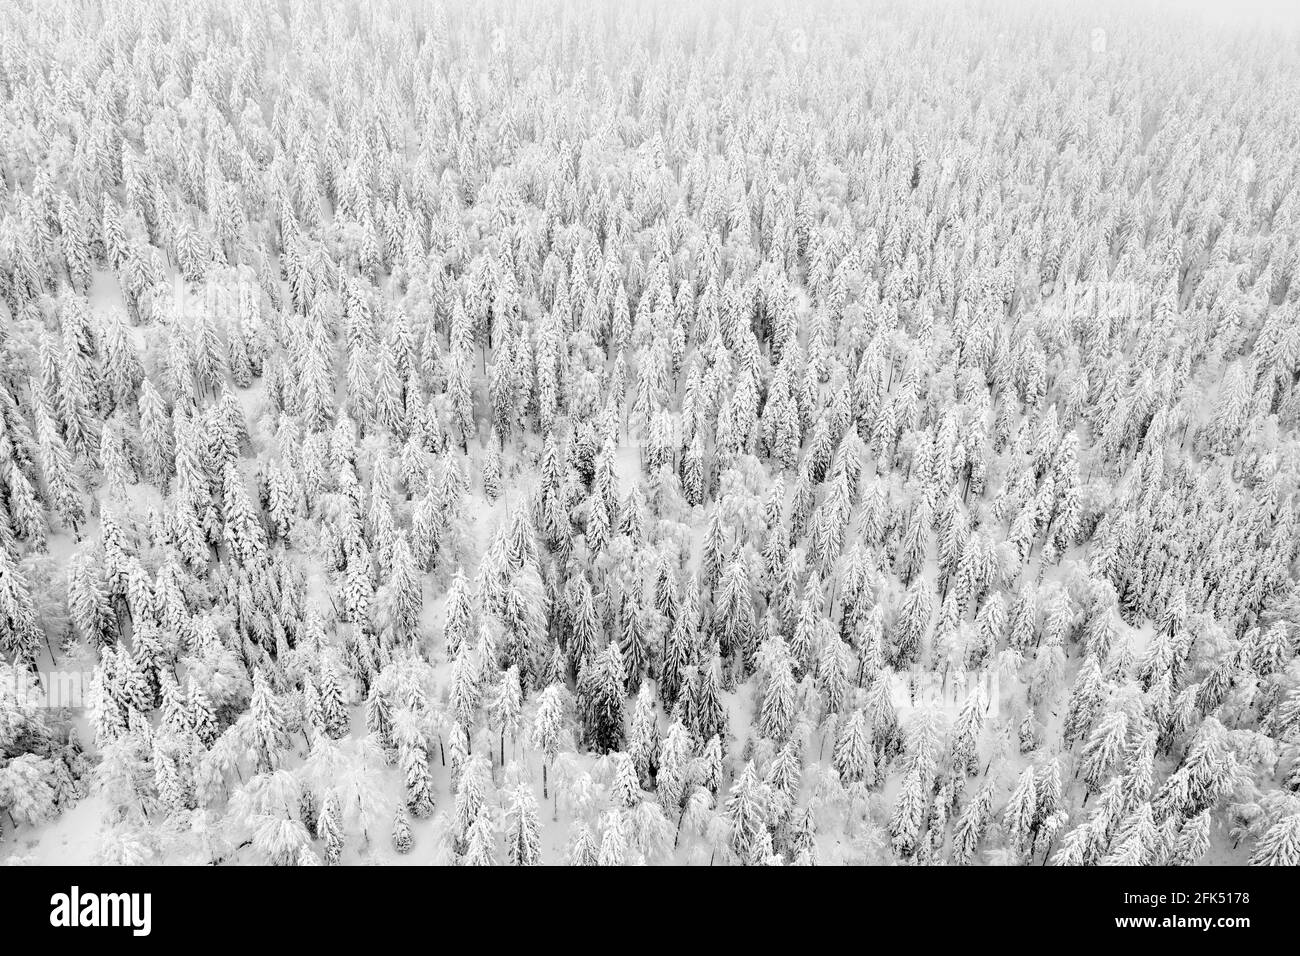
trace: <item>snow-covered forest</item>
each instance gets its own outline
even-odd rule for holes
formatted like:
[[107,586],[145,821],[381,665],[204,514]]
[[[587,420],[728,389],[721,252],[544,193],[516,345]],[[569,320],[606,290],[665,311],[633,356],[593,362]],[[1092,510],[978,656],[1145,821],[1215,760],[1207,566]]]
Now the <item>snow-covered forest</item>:
[[1150,3],[654,0],[5,0],[0,18],[0,859],[11,863],[1181,865],[1300,864],[1300,29],[1154,12]]

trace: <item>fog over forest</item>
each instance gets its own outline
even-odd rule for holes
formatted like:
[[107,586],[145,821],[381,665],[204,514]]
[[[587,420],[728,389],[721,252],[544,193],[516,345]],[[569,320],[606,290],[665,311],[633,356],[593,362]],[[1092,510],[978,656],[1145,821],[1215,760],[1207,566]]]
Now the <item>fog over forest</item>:
[[3,0],[0,30],[0,861],[16,864],[423,865],[1300,865],[1300,14],[1294,4],[987,0],[642,0]]

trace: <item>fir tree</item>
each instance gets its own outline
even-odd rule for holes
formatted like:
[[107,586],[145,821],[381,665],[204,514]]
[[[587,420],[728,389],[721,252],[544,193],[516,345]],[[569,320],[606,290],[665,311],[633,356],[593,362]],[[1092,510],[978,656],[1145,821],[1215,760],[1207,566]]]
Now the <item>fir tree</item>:
[[765,789],[751,761],[745,767],[734,783],[726,803],[726,811],[731,827],[731,847],[741,861],[747,864],[761,863],[765,860],[759,856],[763,844],[761,836],[766,836],[770,848],[770,835],[767,830],[767,808],[768,796]]
[[282,706],[271,689],[262,671],[259,667],[253,673],[253,692],[249,707],[250,728],[259,771],[264,772],[274,768],[278,762],[285,732]]
[[392,842],[395,850],[401,854],[407,853],[412,849],[413,843],[409,818],[405,807],[400,805],[395,812],[392,835]]
[[554,762],[567,738],[564,691],[561,685],[553,682],[541,691],[532,726],[531,739],[532,745],[542,752],[543,760],[543,798],[548,797],[547,784],[548,769]]
[[509,804],[506,815],[506,835],[507,857],[512,866],[535,866],[541,864],[541,835],[536,800],[531,788],[525,785],[520,785],[511,791]]
[[833,764],[840,777],[846,784],[871,779],[874,774],[873,759],[869,734],[864,715],[861,710],[855,709],[844,723],[836,740],[833,755]]

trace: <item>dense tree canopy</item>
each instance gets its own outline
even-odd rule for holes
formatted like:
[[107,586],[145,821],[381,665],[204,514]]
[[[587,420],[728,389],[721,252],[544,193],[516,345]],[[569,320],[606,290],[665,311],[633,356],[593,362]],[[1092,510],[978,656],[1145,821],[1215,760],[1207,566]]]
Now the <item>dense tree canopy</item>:
[[[760,3],[261,0],[15,0],[0,18],[0,809],[0,856],[21,859],[12,832],[57,833],[60,813],[87,797],[102,809],[99,861],[340,863],[407,854],[434,863],[1295,863],[1300,856],[1300,597],[1297,580],[1300,395],[1300,62],[1294,28],[1152,18],[1140,2],[1077,14],[1056,4]],[[39,674],[86,672],[85,710],[44,707]]]

